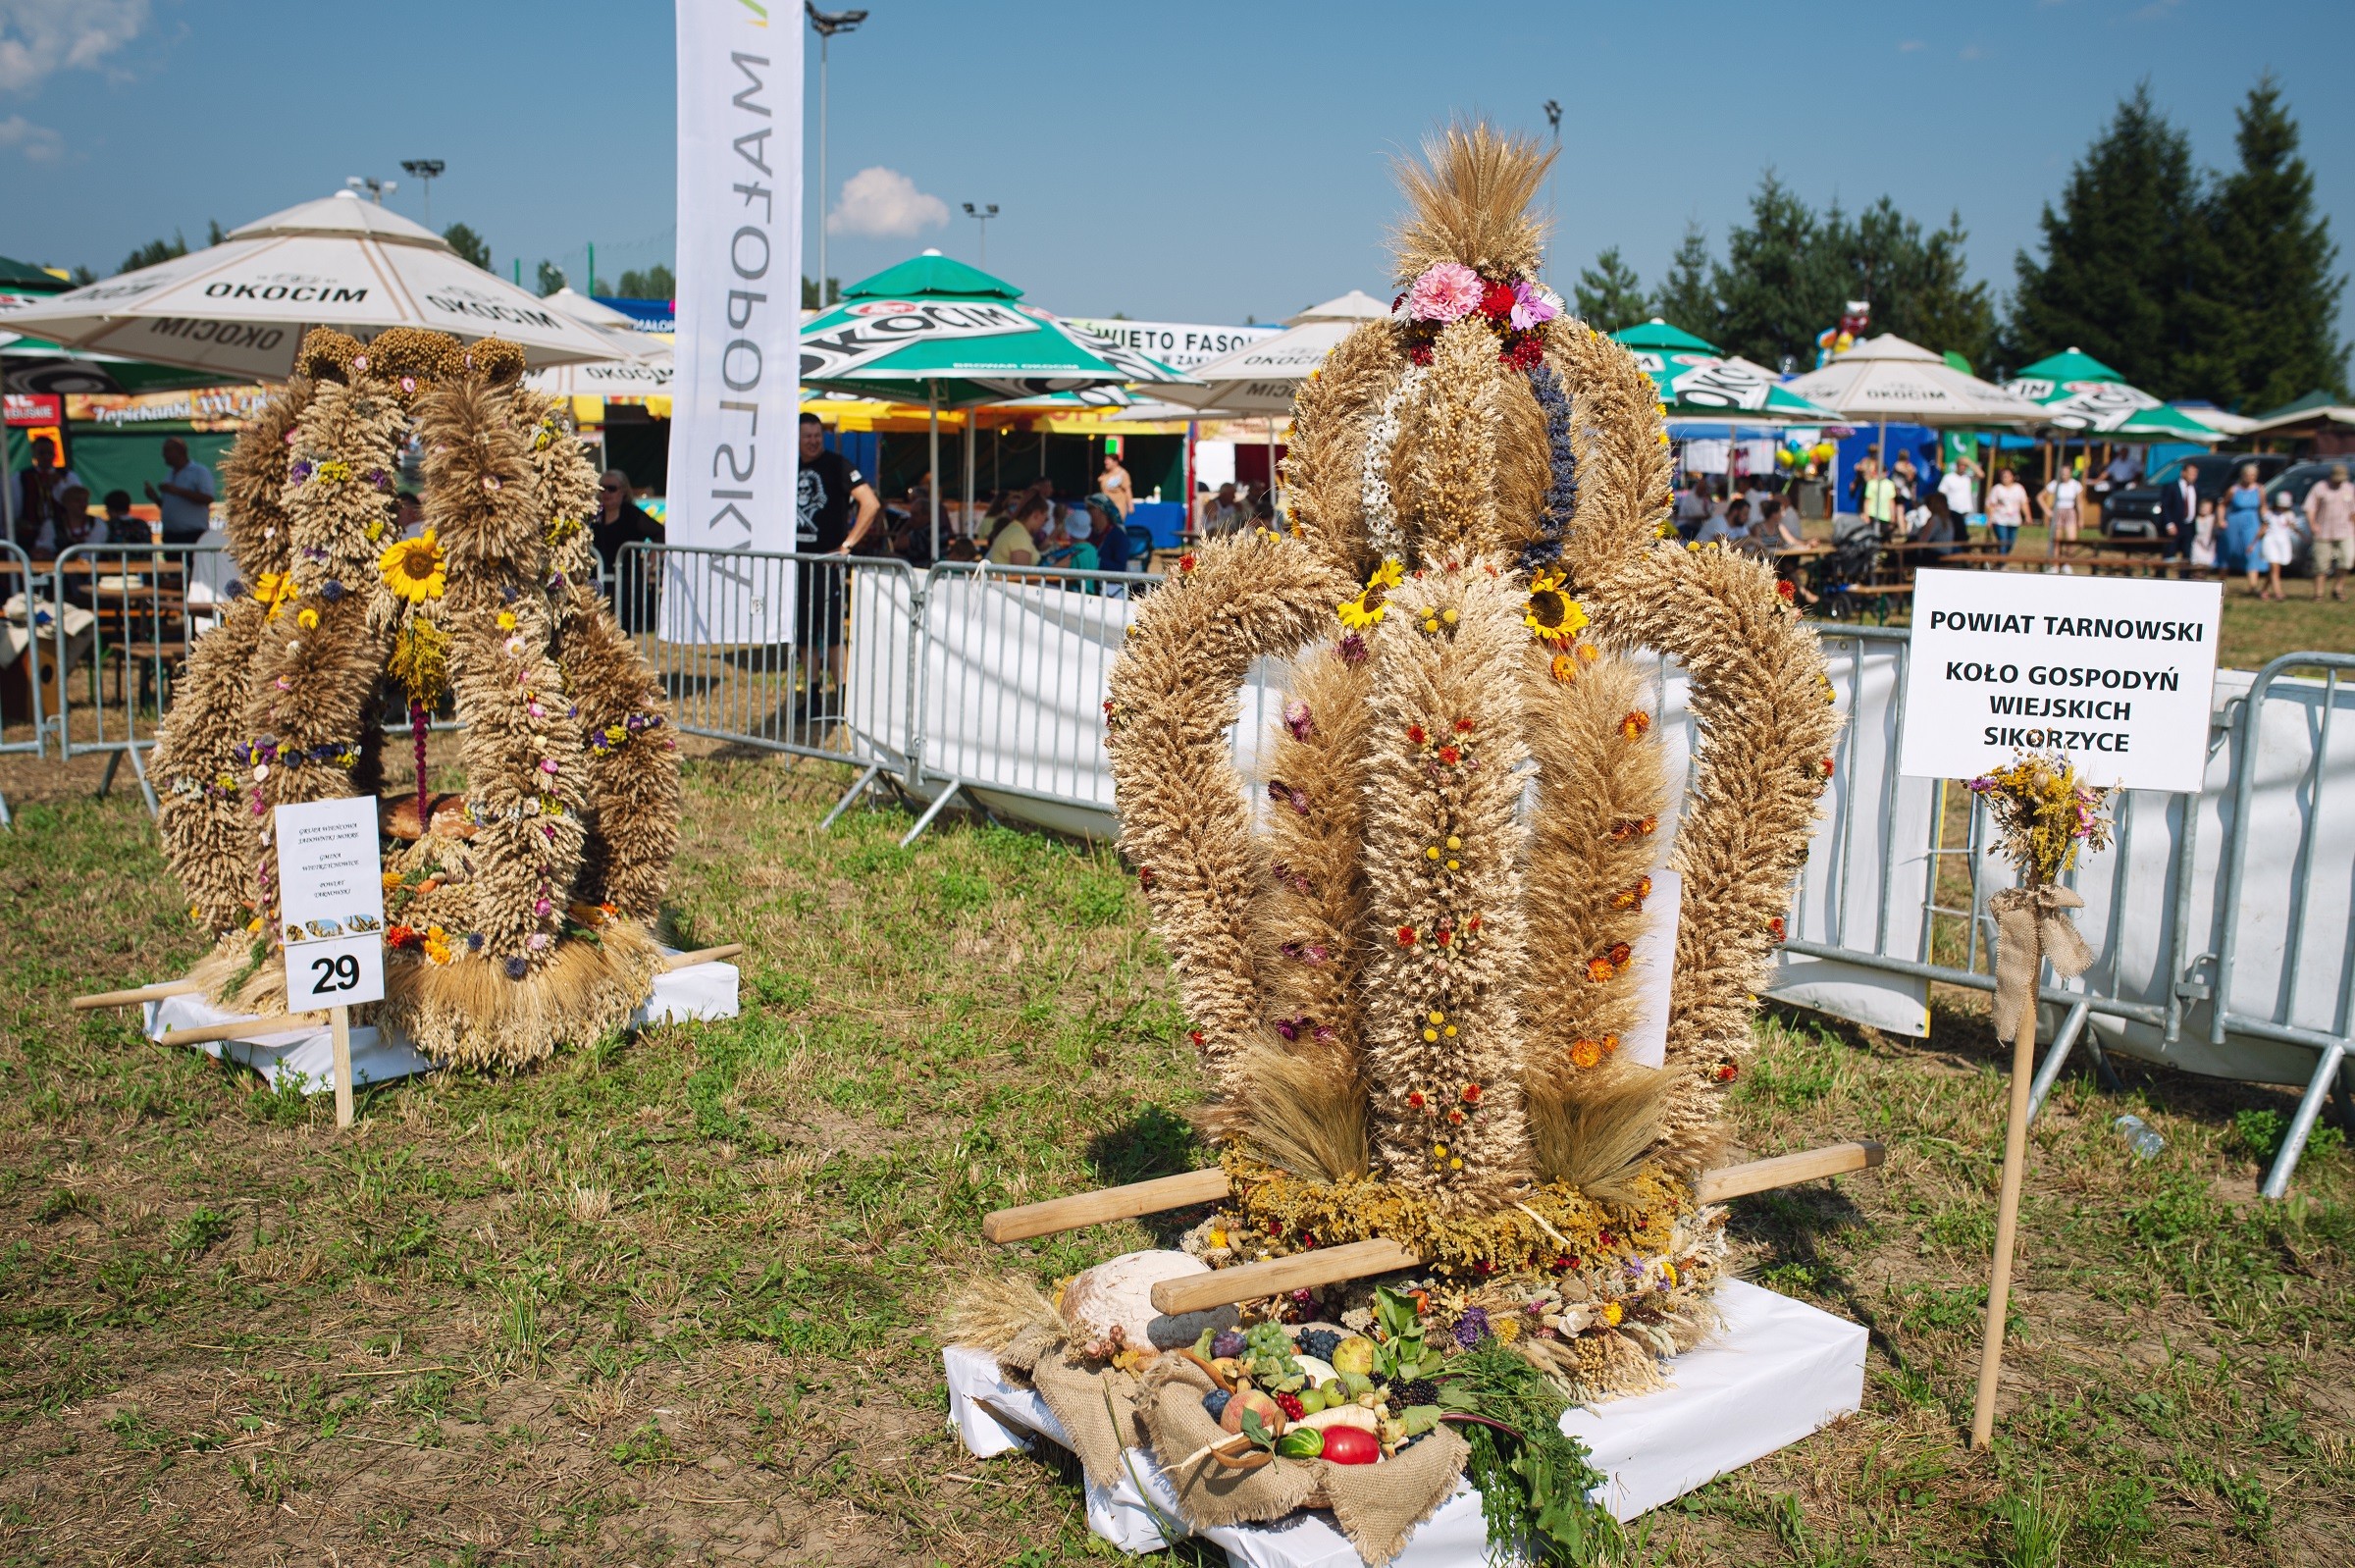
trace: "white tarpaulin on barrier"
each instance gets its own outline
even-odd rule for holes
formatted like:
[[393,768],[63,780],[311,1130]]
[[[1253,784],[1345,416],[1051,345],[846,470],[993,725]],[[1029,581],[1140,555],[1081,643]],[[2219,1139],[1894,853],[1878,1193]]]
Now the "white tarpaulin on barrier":
[[[1113,782],[1102,745],[1109,671],[1122,651],[1134,601],[1077,592],[1053,580],[974,573],[933,578],[921,664],[925,796],[957,779],[995,811],[1061,831],[1102,838],[1117,832]],[[1918,847],[1897,859],[1886,899],[1879,892],[1885,823],[1898,845],[1925,846],[1934,786],[1893,777],[1899,648],[1892,644],[1842,640],[1829,647],[1837,701],[1862,714],[1830,789],[1835,802],[1865,806],[1847,828],[1830,812],[1820,825],[1792,918],[1792,933],[1919,960],[1929,859]],[[904,690],[907,646],[880,628],[907,624],[911,608],[903,579],[862,572],[854,595],[850,709],[885,716],[885,727],[860,736],[863,752],[899,763],[907,752],[906,705],[874,695]],[[1915,1037],[1927,1033],[1926,982],[1844,964],[1786,955],[1770,988],[1775,996]],[[1658,836],[1663,869],[1673,844],[1676,808],[1683,796],[1693,739],[1684,675],[1669,665],[1656,697],[1671,809]],[[1283,664],[1262,659],[1243,690],[1234,740],[1239,770],[1252,780],[1262,744],[1281,713]],[[1870,914],[1841,919],[1842,905]],[[1893,794],[1894,820],[1881,810]]]
[[[920,667],[925,795],[959,779],[994,811],[1065,832],[1109,838],[1116,830],[1113,785],[1102,748],[1106,677],[1123,645],[1133,601],[979,574],[934,578]],[[2350,877],[2355,856],[2355,693],[2337,688],[2335,721],[2326,722],[2322,682],[2276,682],[2261,726],[2232,1010],[2273,1018],[2286,995],[2290,1024],[2322,1032],[2344,1031],[2350,1017]],[[1959,962],[1960,955],[1927,951],[1938,781],[1897,775],[1903,643],[1825,631],[1824,644],[1835,700],[1848,716],[1819,823],[1787,918],[1787,937],[1912,962]],[[2160,1006],[2168,997],[2166,873],[2178,849],[2180,811],[2173,796],[2130,794],[2121,799],[2117,848],[2091,859],[2077,881],[2090,906],[2081,923],[2097,954],[2090,988]],[[905,624],[911,608],[902,580],[862,573],[851,649],[852,710],[883,715],[860,740],[866,754],[899,764],[907,747],[906,640],[870,629]],[[1783,951],[1767,990],[1776,998],[1898,1034],[1928,1034],[1928,981]],[[2204,1002],[2172,1045],[2156,1027],[2095,1019],[2105,1041],[2201,1073],[2301,1083],[2312,1073],[2313,1051],[2235,1035],[2223,1052],[2209,1046]],[[2197,817],[2189,928],[2206,953],[2219,950],[2224,918],[2219,862],[2232,758],[2219,743]],[[1246,780],[1281,708],[1282,666],[1263,660],[1244,689],[1233,742]],[[1682,801],[1693,738],[1683,675],[1667,667],[1656,703],[1672,803]],[[2220,672],[2219,704],[2246,694],[2250,675]],[[1980,865],[1982,892],[2009,884],[2005,869]],[[1660,832],[1663,862],[1673,842],[1673,808]]]
[[[2227,917],[2239,921],[2229,1011],[2322,1033],[2344,1033],[2350,1024],[2355,869],[2355,688],[2300,678],[2275,681],[2260,714],[2243,880],[2235,909],[2224,910],[2222,858],[2231,802],[2232,747],[2222,733],[2215,735],[2192,833],[2192,874],[2185,938],[2201,953],[2218,954]],[[2182,851],[2182,799],[2170,795],[2130,791],[2118,802],[2114,850],[2090,858],[2072,881],[2088,905],[2079,920],[2097,959],[2078,986],[2159,1006],[2167,1001],[2171,969],[2165,907],[2170,867]],[[2092,1018],[2104,1044],[2196,1072],[2269,1082],[2305,1083],[2315,1071],[2315,1051],[2234,1033],[2221,1049],[2209,1043],[2211,1005],[2196,1000],[2173,1043],[2154,1024]],[[2254,677],[2249,672],[2224,670],[2216,675],[2219,712],[2246,698]],[[2202,966],[2197,978],[2213,983],[2214,962]],[[2002,885],[2008,873],[1994,867],[1993,884]]]

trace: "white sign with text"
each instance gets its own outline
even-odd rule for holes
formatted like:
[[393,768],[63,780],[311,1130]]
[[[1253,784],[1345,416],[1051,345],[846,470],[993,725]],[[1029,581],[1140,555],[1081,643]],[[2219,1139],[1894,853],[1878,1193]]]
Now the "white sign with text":
[[2222,593],[2217,583],[1946,570],[1917,572],[1900,771],[1905,775],[1965,779],[1980,776],[2029,751],[2061,753],[2093,784],[2174,792],[2198,791],[2205,773]]
[[378,802],[373,795],[277,807],[275,817],[288,1012],[374,1002],[384,997],[382,862],[379,856]]

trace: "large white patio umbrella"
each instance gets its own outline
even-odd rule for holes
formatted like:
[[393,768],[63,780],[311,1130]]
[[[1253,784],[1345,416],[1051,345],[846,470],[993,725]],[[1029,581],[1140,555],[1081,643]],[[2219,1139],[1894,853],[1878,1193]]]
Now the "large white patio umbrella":
[[2046,417],[2036,404],[1947,364],[1941,356],[1888,333],[1857,345],[1823,367],[1785,384],[1788,391],[1833,411],[1849,423],[1906,423],[1937,428],[2033,425]]
[[226,380],[283,380],[291,374],[303,333],[314,325],[338,328],[363,338],[394,325],[435,329],[468,340],[495,335],[518,344],[533,367],[615,358],[616,340],[463,259],[431,231],[349,192],[340,192],[244,225],[211,247],[73,290],[11,313],[8,325],[73,347],[216,373]]
[[1258,418],[1263,424],[1272,486],[1274,481],[1275,423],[1289,416],[1300,387],[1342,340],[1368,321],[1388,318],[1391,308],[1361,290],[1353,290],[1288,318],[1285,331],[1210,361],[1192,372],[1199,385],[1157,388],[1158,396],[1196,418]]

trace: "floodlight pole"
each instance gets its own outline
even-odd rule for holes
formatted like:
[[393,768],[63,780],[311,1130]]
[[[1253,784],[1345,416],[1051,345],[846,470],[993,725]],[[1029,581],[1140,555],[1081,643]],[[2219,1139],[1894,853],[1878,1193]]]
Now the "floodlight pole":
[[[1561,129],[1562,107],[1557,99],[1548,98],[1542,106],[1552,132],[1554,158],[1547,172],[1548,195],[1548,220],[1550,225],[1558,220],[1558,174]],[[1552,247],[1550,235],[1546,252],[1546,272],[1551,273]]]
[[982,270],[986,271],[986,223],[1000,214],[996,203],[988,203],[978,206],[972,202],[963,202],[962,206],[965,213],[975,220],[979,229],[979,259],[977,264]]
[[427,228],[431,228],[430,196],[431,183],[445,171],[445,161],[439,159],[402,160],[401,166],[404,172],[419,182],[422,187],[424,202],[424,221]]
[[356,192],[365,192],[377,205],[382,206],[385,196],[396,188],[397,183],[392,181],[381,181],[371,177],[349,176],[345,183],[346,187]]
[[833,34],[855,30],[869,15],[864,9],[829,13],[819,11],[811,0],[805,0],[805,9],[811,25],[820,37],[820,101],[818,153],[817,276],[815,283],[818,310],[827,306],[827,263],[826,211],[828,199],[827,165],[828,77],[828,47]]

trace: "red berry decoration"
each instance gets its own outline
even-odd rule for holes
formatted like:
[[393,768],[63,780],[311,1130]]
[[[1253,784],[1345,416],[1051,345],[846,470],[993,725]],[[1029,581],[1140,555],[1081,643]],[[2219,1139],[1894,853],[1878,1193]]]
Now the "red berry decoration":
[[1296,1394],[1288,1392],[1280,1392],[1274,1395],[1274,1399],[1287,1421],[1298,1421],[1304,1419],[1306,1411]]

